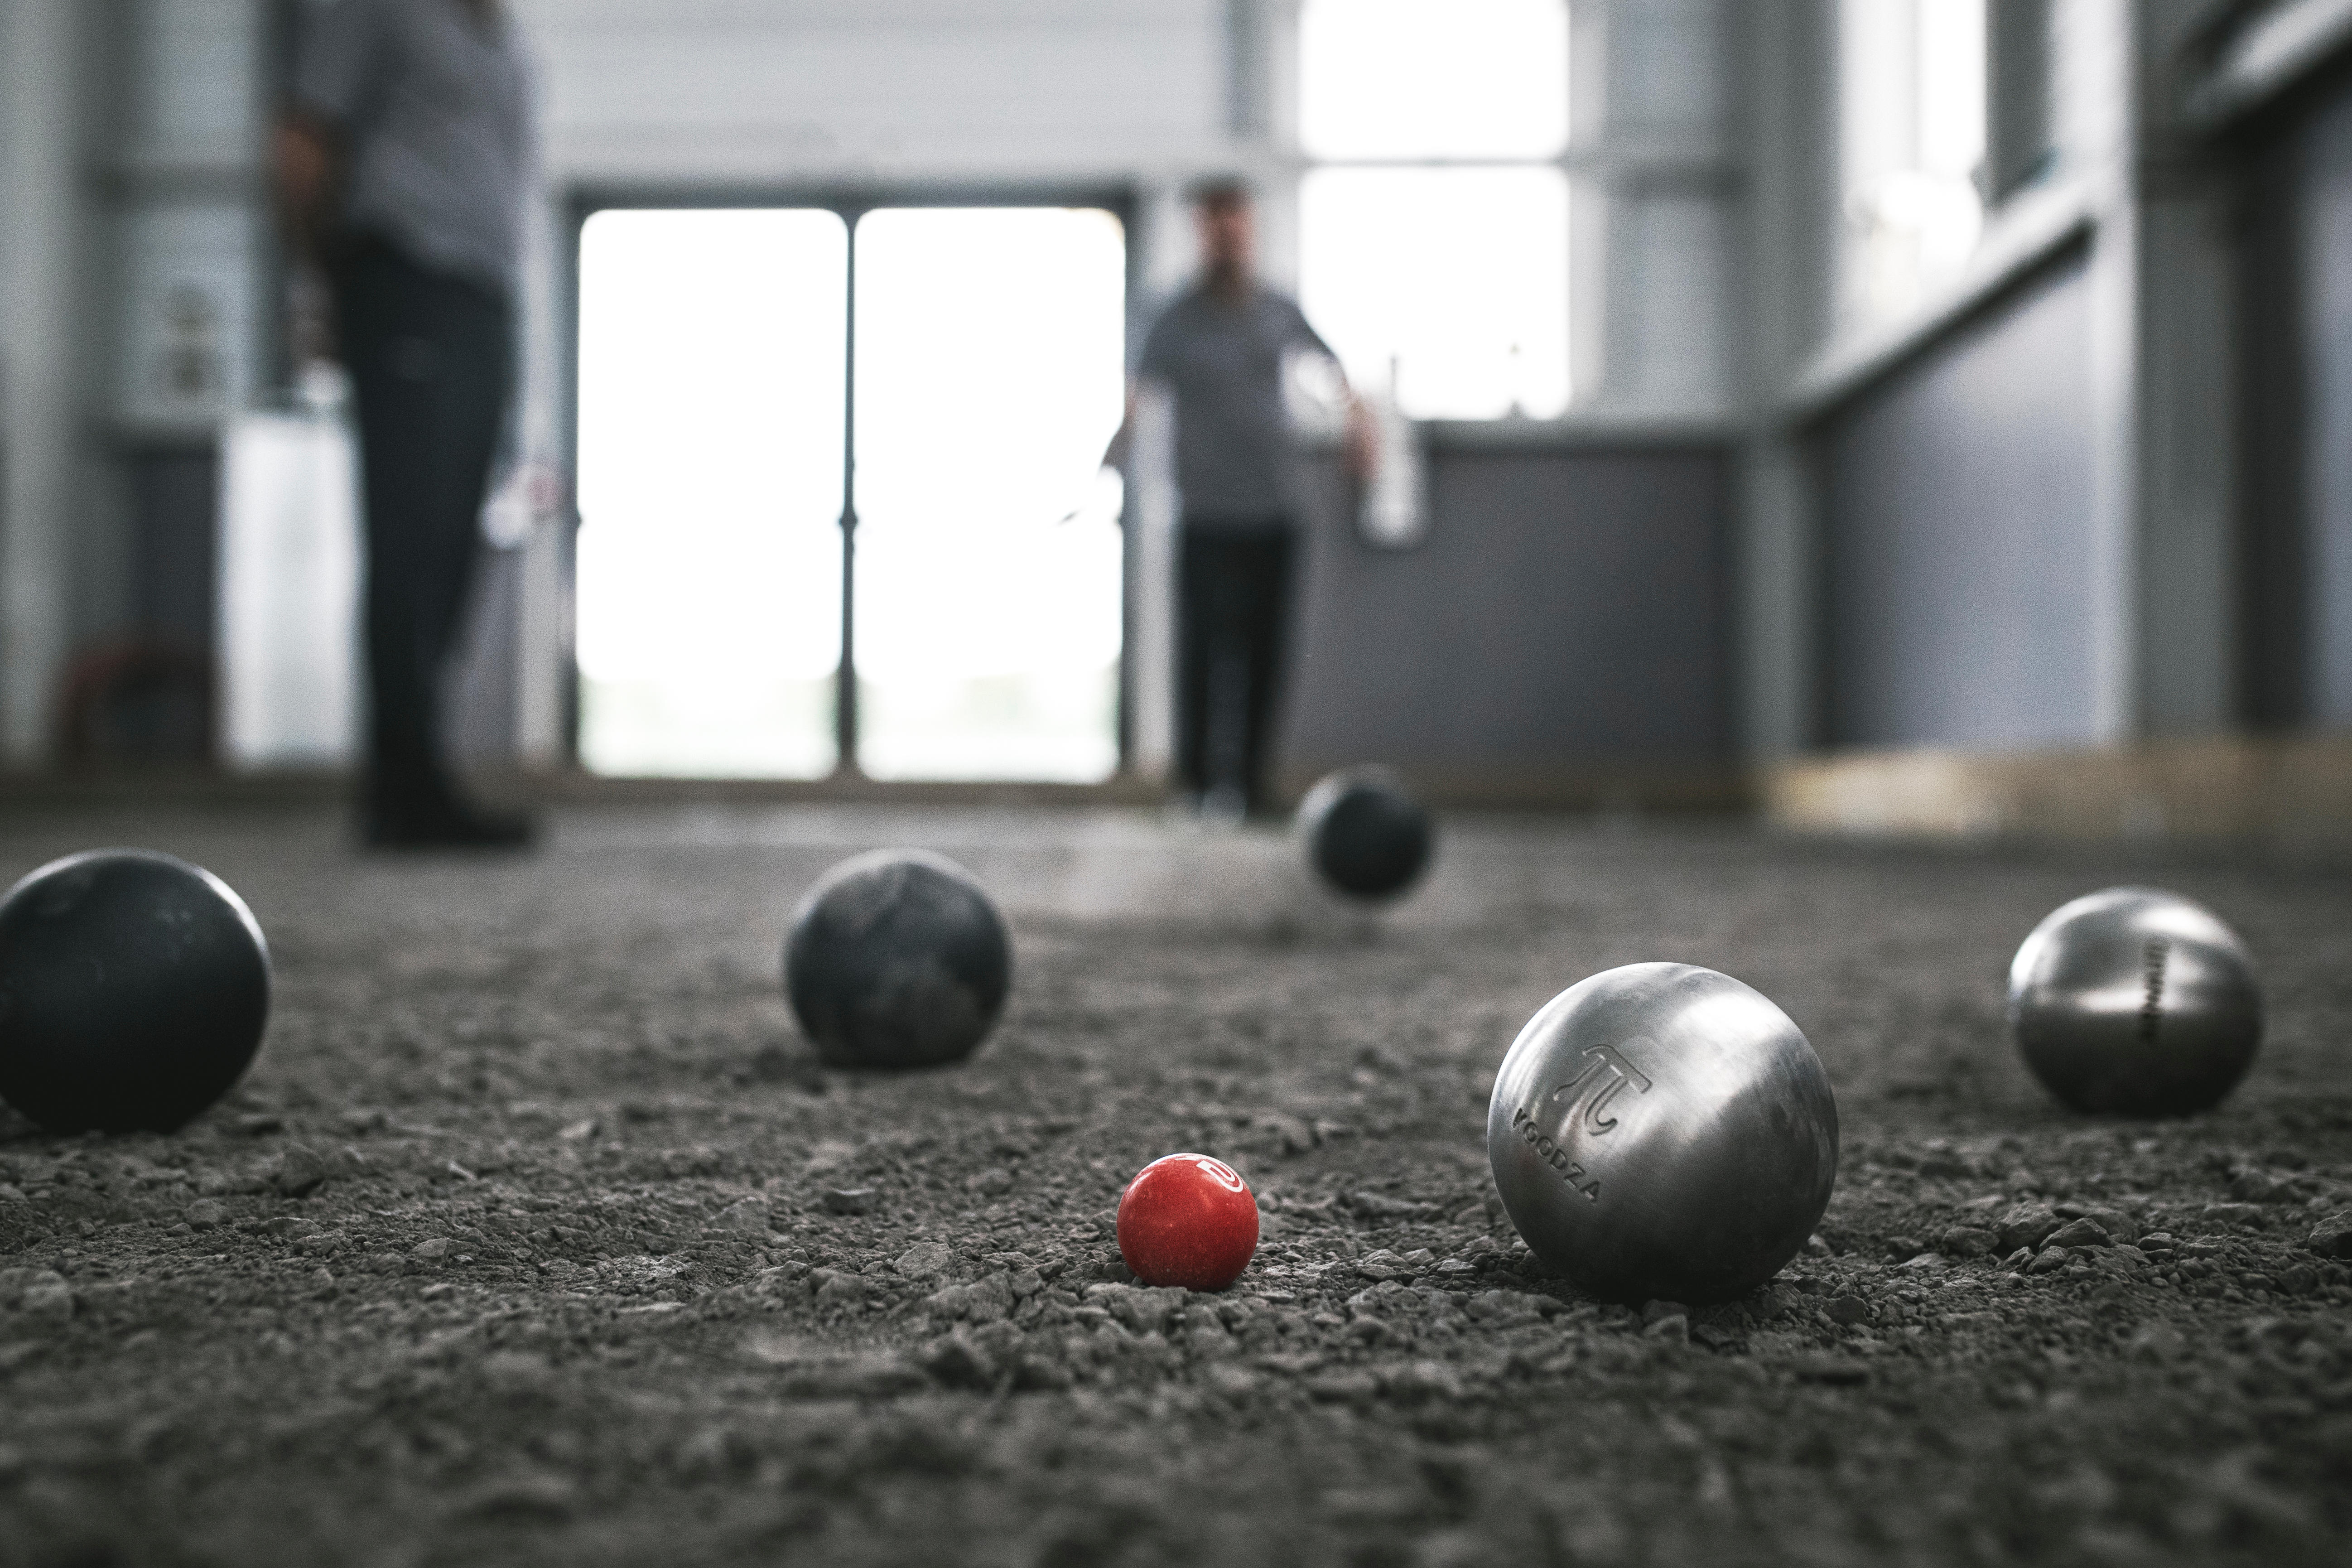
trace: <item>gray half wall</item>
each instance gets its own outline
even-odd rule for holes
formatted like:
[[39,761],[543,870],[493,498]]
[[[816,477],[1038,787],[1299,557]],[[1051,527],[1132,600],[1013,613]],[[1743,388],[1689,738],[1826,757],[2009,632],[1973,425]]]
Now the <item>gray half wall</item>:
[[2095,628],[2088,606],[2095,566],[2091,322],[2084,257],[2078,249],[2054,263],[1894,374],[1866,388],[1822,424],[1814,446],[1826,521],[1828,740],[1842,745],[2029,749],[2090,742],[2096,736]]
[[1355,535],[1346,486],[1330,464],[1317,467],[1280,761],[1294,779],[1349,762],[1385,761],[1433,785],[1545,795],[1612,778],[1692,780],[1727,776],[1732,756],[1727,576],[1729,464],[1717,447],[1562,447],[1436,450],[1432,461],[1433,528],[1424,544],[1406,552],[1370,549]]

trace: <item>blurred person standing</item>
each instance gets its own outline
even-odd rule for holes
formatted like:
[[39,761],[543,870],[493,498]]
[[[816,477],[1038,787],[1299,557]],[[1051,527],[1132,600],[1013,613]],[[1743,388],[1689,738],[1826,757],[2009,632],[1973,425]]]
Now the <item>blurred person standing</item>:
[[519,847],[530,838],[530,822],[470,802],[444,753],[442,691],[482,547],[480,514],[513,381],[513,294],[533,141],[531,67],[500,0],[329,0],[310,7],[294,75],[293,107],[276,134],[275,162],[289,228],[299,256],[327,279],[333,299],[334,352],[351,375],[359,426],[366,539],[365,619],[371,691],[370,753],[363,809],[366,841],[382,847]]
[[[1176,769],[1181,785],[1204,816],[1236,821],[1261,805],[1290,612],[1299,526],[1296,441],[1282,384],[1289,357],[1301,350],[1338,362],[1292,298],[1265,285],[1257,277],[1255,211],[1250,188],[1236,177],[1205,180],[1192,192],[1202,265],[1194,282],[1166,307],[1146,336],[1136,379],[1167,388],[1174,405],[1176,480],[1181,498],[1178,579]],[[1370,474],[1375,456],[1370,416],[1350,390],[1348,395],[1347,462],[1357,478]],[[1127,419],[1112,440],[1106,462],[1121,461],[1130,440],[1138,388],[1130,386]]]

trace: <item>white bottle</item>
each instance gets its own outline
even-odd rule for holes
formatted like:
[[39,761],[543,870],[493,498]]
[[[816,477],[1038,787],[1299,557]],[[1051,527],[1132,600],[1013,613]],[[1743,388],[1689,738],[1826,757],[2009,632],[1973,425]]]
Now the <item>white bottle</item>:
[[1372,471],[1365,484],[1359,518],[1360,533],[1366,543],[1378,549],[1406,549],[1421,544],[1427,535],[1430,521],[1426,464],[1419,426],[1402,413],[1397,394],[1400,361],[1391,357],[1388,388],[1365,396],[1376,442]]

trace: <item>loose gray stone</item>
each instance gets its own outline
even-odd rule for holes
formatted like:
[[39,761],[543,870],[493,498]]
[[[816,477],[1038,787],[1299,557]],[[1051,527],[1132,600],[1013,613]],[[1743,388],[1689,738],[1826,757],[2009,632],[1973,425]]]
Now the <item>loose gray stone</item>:
[[2039,1248],[2062,1223],[2053,1209],[2046,1204],[2028,1203],[2012,1207],[2000,1220],[1998,1244],[2004,1252],[2021,1247]]
[[1955,1226],[1946,1229],[1938,1238],[1937,1249],[1948,1258],[1964,1258],[1988,1256],[1996,1250],[2000,1238],[1994,1231],[1969,1226]]
[[711,1227],[720,1231],[762,1237],[769,1232],[771,1210],[763,1200],[747,1197],[728,1206],[712,1219]]
[[867,1289],[866,1281],[860,1276],[825,1269],[814,1271],[810,1277],[814,1283],[814,1300],[820,1309],[844,1308],[859,1304],[865,1300]]
[[878,1194],[873,1188],[830,1189],[823,1194],[822,1204],[828,1213],[845,1215],[865,1215],[873,1212],[878,1203]]
[[299,1142],[288,1145],[279,1156],[270,1178],[272,1187],[280,1194],[290,1197],[304,1196],[315,1191],[328,1180],[331,1173],[329,1162],[316,1151]]
[[2309,1250],[2329,1258],[2352,1258],[2352,1209],[2346,1209],[2328,1215],[2313,1227],[2305,1240]]
[[917,1242],[894,1260],[893,1267],[899,1275],[913,1279],[926,1279],[939,1277],[948,1272],[954,1261],[954,1255],[947,1246],[936,1241]]
[[1185,1308],[1191,1293],[1178,1287],[1147,1288],[1112,1284],[1089,1287],[1085,1295],[1086,1303],[1105,1308],[1120,1323],[1134,1333],[1166,1332],[1172,1320]]
[[2136,1242],[2139,1238],[2141,1226],[2136,1218],[2125,1211],[2106,1206],[2062,1204],[2057,1206],[2057,1213],[2065,1220],[2088,1219],[2096,1223],[2113,1241],[2120,1244]]
[[184,1221],[194,1228],[199,1230],[214,1228],[224,1223],[226,1217],[226,1206],[215,1198],[201,1198],[188,1205],[183,1215]]
[[971,1284],[949,1287],[925,1299],[924,1307],[932,1316],[950,1321],[961,1320],[981,1325],[1000,1321],[1010,1315],[1015,1303],[1010,1276],[1000,1272]]
[[2073,1220],[2050,1235],[2044,1243],[2045,1247],[2064,1248],[2104,1247],[2112,1246],[2112,1239],[2105,1228],[2088,1217]]

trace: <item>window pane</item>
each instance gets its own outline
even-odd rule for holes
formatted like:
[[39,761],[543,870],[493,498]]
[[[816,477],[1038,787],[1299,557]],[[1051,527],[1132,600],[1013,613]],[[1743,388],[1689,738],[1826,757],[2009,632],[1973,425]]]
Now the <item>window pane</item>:
[[1986,147],[1986,16],[1984,0],[1843,0],[1841,15],[1841,134],[1849,242],[1843,289],[1848,314],[1883,321],[1906,314],[1963,272],[1981,234],[1983,211],[1974,176]]
[[1386,387],[1393,371],[1400,406],[1413,418],[1554,417],[1568,405],[1568,192],[1565,175],[1555,168],[1324,169],[1307,174],[1301,189],[1301,302],[1359,386]]
[[1102,780],[1117,768],[1116,703],[1121,636],[1122,555],[1116,489],[1097,480],[1099,458],[1123,409],[1124,232],[1110,214],[1092,209],[890,209],[867,214],[857,226],[856,658],[859,676],[859,762],[876,778]]
[[1564,0],[1307,0],[1300,16],[1300,126],[1304,149],[1312,156],[1332,158],[1546,158],[1559,153],[1568,140],[1568,17]]
[[840,513],[846,310],[846,228],[835,214],[807,211],[606,211],[590,219],[582,237],[577,655],[582,677],[581,756],[589,768],[606,773],[810,777],[835,766],[834,681],[840,635]]
[[1984,154],[1986,139],[1987,74],[1985,0],[1919,0],[1919,163],[1927,174],[1966,182],[1972,177]]

